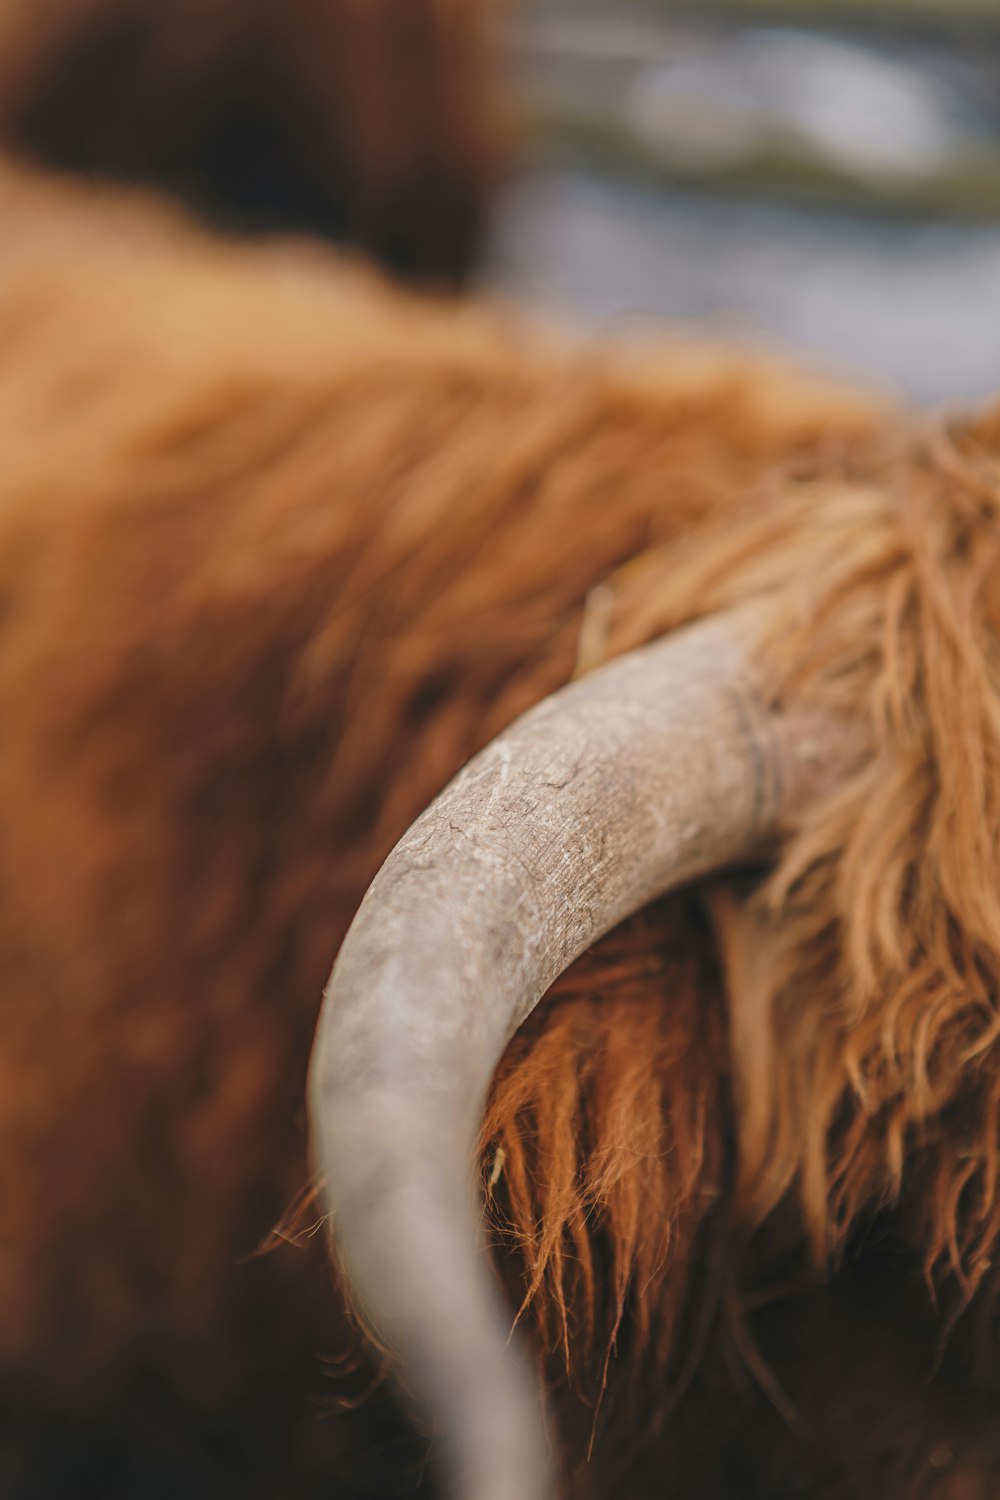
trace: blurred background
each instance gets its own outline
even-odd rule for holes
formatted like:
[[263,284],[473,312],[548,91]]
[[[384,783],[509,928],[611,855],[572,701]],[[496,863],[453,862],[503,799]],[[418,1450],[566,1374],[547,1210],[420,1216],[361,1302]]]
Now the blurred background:
[[893,382],[921,401],[971,400],[1000,385],[1000,0],[649,0],[169,0],[0,0],[0,142],[90,175],[141,177],[180,192],[227,227],[303,229],[360,245],[397,272],[441,285],[468,279],[604,329],[682,319],[730,336],[793,345],[841,368]]
[[491,224],[485,282],[593,325],[649,328],[656,319],[695,321],[729,335],[796,346],[844,369],[887,379],[923,402],[974,398],[1000,386],[1000,0],[703,0],[687,8],[661,0],[534,0],[502,27],[507,84],[519,103],[519,156]]

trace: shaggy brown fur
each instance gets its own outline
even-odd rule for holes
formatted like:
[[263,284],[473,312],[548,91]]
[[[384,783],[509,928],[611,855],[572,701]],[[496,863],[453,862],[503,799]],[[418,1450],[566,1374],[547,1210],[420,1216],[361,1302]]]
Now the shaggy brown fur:
[[[675,345],[603,352],[520,330],[484,308],[418,305],[315,249],[220,244],[150,206],[5,173],[0,181],[0,579],[0,879],[4,1015],[0,1078],[0,1361],[9,1407],[0,1471],[13,1495],[80,1494],[82,1468],[53,1471],[54,1453],[97,1466],[101,1493],[376,1494],[412,1493],[421,1460],[378,1397],[322,1423],[310,1402],[363,1391],[364,1375],[314,1379],[317,1352],[340,1341],[316,1238],[253,1256],[305,1184],[302,1078],[321,987],[340,936],[386,849],[445,779],[486,738],[574,670],[734,599],[773,597],[772,691],[856,718],[869,746],[858,772],[796,829],[775,867],[683,894],[641,915],[573,968],[510,1048],[491,1101],[483,1154],[504,1274],[549,1359],[573,1493],[626,1495],[986,1497],[1000,1469],[988,1413],[968,1393],[990,1367],[997,1191],[1000,686],[1000,422],[915,433],[881,401],[753,356]],[[957,1308],[975,1296],[931,1385],[925,1381]]]
[[444,279],[462,275],[475,252],[498,163],[499,140],[485,40],[486,5],[476,0],[116,0],[6,0],[0,10],[0,138],[58,165],[122,177],[162,180],[229,222],[307,226],[360,244],[399,270]]

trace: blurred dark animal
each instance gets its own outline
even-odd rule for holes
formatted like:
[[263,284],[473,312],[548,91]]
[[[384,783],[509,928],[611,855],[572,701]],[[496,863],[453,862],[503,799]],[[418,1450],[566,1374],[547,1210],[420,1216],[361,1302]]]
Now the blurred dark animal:
[[356,243],[399,272],[444,280],[462,277],[475,254],[499,160],[499,139],[485,35],[486,7],[474,0],[100,0],[8,0],[0,9],[0,139],[51,163],[93,174],[167,183],[228,225],[304,228]]
[[[994,1408],[1000,958],[1000,425],[994,415],[926,432],[883,402],[762,357],[682,345],[597,350],[516,327],[484,306],[423,306],[319,249],[219,243],[158,206],[4,170],[0,185],[0,849],[3,1016],[0,1058],[0,1478],[5,1496],[385,1496],[429,1491],[424,1450],[366,1368],[319,1364],[353,1346],[328,1282],[308,1191],[304,1074],[326,972],[366,887],[399,834],[470,754],[573,674],[714,611],[768,606],[760,658],[770,706],[854,723],[857,757],[740,876],[715,877],[645,909],[573,966],[509,1045],[489,1100],[482,1149],[498,1263],[547,1372],[560,1467],[572,1495],[985,1498],[1000,1475]],[[405,1280],[407,1225],[392,1232]]]

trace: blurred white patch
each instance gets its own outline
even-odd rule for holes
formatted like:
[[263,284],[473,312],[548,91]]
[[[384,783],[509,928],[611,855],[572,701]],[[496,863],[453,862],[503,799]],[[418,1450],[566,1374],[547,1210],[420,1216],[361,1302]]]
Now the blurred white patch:
[[808,152],[830,166],[855,175],[874,179],[918,177],[944,169],[966,139],[968,129],[961,124],[961,102],[950,83],[921,69],[844,40],[785,29],[746,32],[673,61],[640,69],[632,82],[626,105],[627,123],[648,148],[701,170],[730,166],[761,152],[790,149]]

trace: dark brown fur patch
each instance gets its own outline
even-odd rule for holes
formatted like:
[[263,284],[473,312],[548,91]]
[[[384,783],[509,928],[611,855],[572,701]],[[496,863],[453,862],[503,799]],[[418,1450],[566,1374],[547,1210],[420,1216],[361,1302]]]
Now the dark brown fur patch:
[[464,275],[476,253],[501,156],[500,132],[486,39],[487,5],[477,0],[130,0],[7,0],[0,15],[0,138],[39,159],[94,175],[165,184],[225,224],[270,228],[305,228],[356,243],[399,272],[448,282]]

